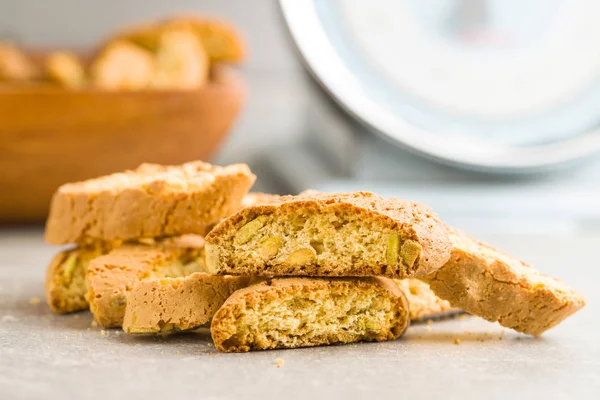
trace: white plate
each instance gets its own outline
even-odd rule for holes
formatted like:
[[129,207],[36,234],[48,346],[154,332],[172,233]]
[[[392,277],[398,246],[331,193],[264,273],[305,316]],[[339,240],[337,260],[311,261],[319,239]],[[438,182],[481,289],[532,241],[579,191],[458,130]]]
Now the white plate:
[[[280,0],[281,9],[292,36],[309,70],[326,91],[351,115],[364,125],[393,143],[439,161],[486,171],[520,173],[544,170],[600,152],[600,131],[596,126],[600,115],[600,43],[595,38],[600,37],[600,7],[592,1],[558,3],[560,13],[542,43],[525,43],[513,48],[510,56],[497,56],[503,51],[481,58],[460,49],[452,52],[452,45],[434,40],[426,33],[419,35],[415,23],[414,2],[372,1],[306,1]],[[460,82],[472,82],[461,92]],[[577,23],[564,24],[575,19]]]

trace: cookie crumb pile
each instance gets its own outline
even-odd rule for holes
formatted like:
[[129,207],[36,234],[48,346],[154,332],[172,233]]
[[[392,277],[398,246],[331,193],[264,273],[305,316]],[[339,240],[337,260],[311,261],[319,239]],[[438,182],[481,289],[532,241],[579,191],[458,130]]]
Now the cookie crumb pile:
[[[358,342],[395,340],[405,333],[411,321],[427,321],[465,311],[526,334],[540,335],[583,307],[585,298],[563,283],[543,275],[526,264],[444,224],[433,210],[419,203],[391,198],[387,199],[368,192],[323,194],[311,190],[292,197],[249,192],[256,178],[245,164],[220,167],[197,161],[175,166],[144,164],[134,170],[61,186],[54,195],[46,228],[46,241],[56,245],[72,244],[71,248],[60,252],[50,261],[45,282],[46,300],[53,311],[62,314],[90,309],[95,319],[91,327],[120,328],[134,336],[193,330],[209,322],[216,350],[228,352],[305,347]],[[277,368],[283,367],[283,359],[276,359]]]

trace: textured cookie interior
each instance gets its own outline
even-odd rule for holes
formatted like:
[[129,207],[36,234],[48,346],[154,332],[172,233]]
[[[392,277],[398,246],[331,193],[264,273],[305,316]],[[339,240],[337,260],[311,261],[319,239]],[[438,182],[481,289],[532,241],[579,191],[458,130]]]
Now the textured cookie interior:
[[85,281],[85,275],[89,262],[107,251],[99,246],[94,247],[87,247],[64,251],[56,255],[47,272],[46,297],[49,305],[55,312],[62,313],[68,313],[87,309],[89,305],[86,299],[87,287]]
[[242,220],[214,243],[207,245],[207,265],[212,272],[254,275],[288,275],[345,276],[383,275],[405,277],[417,265],[421,250],[420,244],[400,235],[393,222],[380,218],[375,218],[366,213],[354,212],[350,209],[327,207],[319,209],[310,205],[300,205],[291,211],[278,209],[272,213]]
[[219,312],[213,321],[213,339],[221,351],[247,351],[253,349],[290,348],[362,341],[382,341],[396,338],[403,332],[407,322],[407,310],[402,307],[403,300],[377,285],[366,285],[360,288],[354,288],[346,283],[318,286],[302,286],[278,288],[274,287],[256,292],[248,291],[246,295],[237,299],[231,298]]

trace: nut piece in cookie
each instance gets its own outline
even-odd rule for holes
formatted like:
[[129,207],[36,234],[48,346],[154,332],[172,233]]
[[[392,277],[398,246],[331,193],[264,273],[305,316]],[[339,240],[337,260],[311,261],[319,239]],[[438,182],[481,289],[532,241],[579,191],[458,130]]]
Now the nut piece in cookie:
[[262,282],[237,291],[227,300],[214,316],[211,326],[212,337],[218,350],[226,352],[241,352],[256,350],[303,347],[357,342],[394,340],[403,334],[409,324],[408,303],[403,293],[393,281],[385,278],[361,277],[355,278],[280,278]]
[[451,306],[448,302],[437,297],[434,292],[430,289],[428,284],[418,279],[405,279],[403,280],[395,280],[407,297],[410,307],[410,317],[411,321],[419,321],[425,319],[447,316],[452,311],[458,312],[459,310]]
[[138,282],[151,279],[184,277],[195,272],[201,272],[205,270],[203,259],[203,250],[196,248],[163,247],[142,245],[123,245],[106,255],[96,258],[89,264],[86,275],[86,282],[88,290],[87,297],[92,312],[98,323],[104,327],[121,327],[125,313],[128,295]]
[[44,239],[53,244],[84,243],[96,240],[131,240],[192,233],[203,235],[212,226],[225,217],[240,209],[242,200],[254,182],[256,178],[244,163],[221,167],[198,161],[176,166],[165,166],[153,164],[143,164],[134,170],[61,186],[53,196]]
[[85,282],[85,275],[89,262],[95,258],[109,251],[110,245],[99,243],[79,248],[59,252],[52,260],[47,270],[45,284],[45,293],[48,304],[53,311],[59,313],[67,313],[88,309],[88,303],[86,299],[87,288]]
[[218,309],[233,292],[248,285],[252,278],[248,277],[216,276],[201,272],[197,272],[185,277],[175,278],[165,278],[146,280],[137,283],[128,295],[126,309],[122,328],[129,334],[141,334],[188,330],[196,328],[210,321]]
[[580,309],[586,304],[583,296],[558,280],[545,276],[523,262],[467,235],[449,227],[453,244],[451,259],[439,270],[427,277],[430,287],[439,297],[448,301],[451,305],[492,322],[498,322],[503,326],[531,335],[540,335]]
[[73,53],[65,51],[60,51],[49,54],[46,58],[44,64],[46,77],[51,80],[58,83],[67,88],[78,88],[83,86],[86,80],[85,67],[81,60]]
[[154,77],[154,58],[150,52],[130,43],[123,41],[116,41],[103,50],[102,54],[95,60],[91,66],[91,73],[92,83],[99,88],[111,90],[137,90],[149,87]]
[[259,204],[245,208],[218,224],[206,237],[206,263],[211,273],[238,275],[277,276],[293,275],[326,276],[386,276],[392,278],[402,278],[427,275],[439,268],[448,260],[450,253],[450,241],[445,227],[434,212],[422,204],[390,198],[386,199],[368,192],[328,194],[314,193],[296,196],[286,196],[271,204]]

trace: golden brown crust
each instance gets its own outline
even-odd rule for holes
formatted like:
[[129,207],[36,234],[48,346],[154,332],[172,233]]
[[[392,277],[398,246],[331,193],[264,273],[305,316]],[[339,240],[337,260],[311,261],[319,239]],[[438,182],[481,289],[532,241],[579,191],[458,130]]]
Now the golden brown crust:
[[235,352],[280,348],[291,348],[363,341],[380,341],[396,339],[404,333],[409,323],[408,303],[403,293],[393,281],[384,278],[365,277],[361,278],[283,278],[264,281],[237,291],[228,299],[214,316],[211,326],[211,333],[218,351]]
[[396,280],[396,282],[406,295],[410,308],[410,317],[411,321],[416,321],[448,315],[447,313],[460,310],[451,306],[448,302],[437,297],[434,292],[430,289],[428,284],[418,279],[406,279],[402,280]]
[[448,301],[454,306],[493,322],[497,321],[503,326],[531,335],[540,335],[583,307],[585,303],[583,296],[558,280],[542,275],[527,264],[457,230],[449,228],[453,244],[452,256],[444,266],[427,278],[431,288],[439,297]]
[[123,240],[193,233],[204,234],[210,226],[239,209],[243,198],[254,182],[255,178],[246,165],[241,164],[219,167],[198,161],[176,166],[164,166],[153,164],[143,164],[135,170],[110,175],[82,182],[66,184],[60,187],[53,196],[46,228],[45,238],[50,244],[61,244],[99,240]]
[[[450,253],[450,241],[444,226],[433,211],[421,204],[392,198],[386,199],[368,192],[325,194],[313,193],[306,195],[281,197],[276,203],[257,205],[245,208],[218,224],[207,236],[207,265],[211,272],[220,274],[274,276],[295,275],[326,276],[367,276],[378,275],[396,278],[423,276],[436,270],[448,260]],[[402,258],[406,244],[412,245],[413,257]],[[262,252],[260,248],[269,239],[275,250]],[[395,259],[390,262],[386,255],[390,246]],[[236,235],[245,234],[250,227],[252,232],[241,240]],[[390,236],[396,236],[396,242],[389,244]]]
[[194,329],[210,321],[217,310],[233,292],[248,285],[252,278],[248,277],[216,276],[201,272],[197,272],[185,277],[175,278],[165,278],[142,281],[137,283],[129,294],[122,328],[129,334],[142,334]]
[[204,270],[202,249],[152,246],[142,245],[123,245],[106,255],[96,258],[89,264],[86,275],[86,282],[88,291],[87,296],[91,311],[99,324],[105,327],[120,327],[123,321],[128,294],[139,281],[150,279],[187,276],[192,273]]

